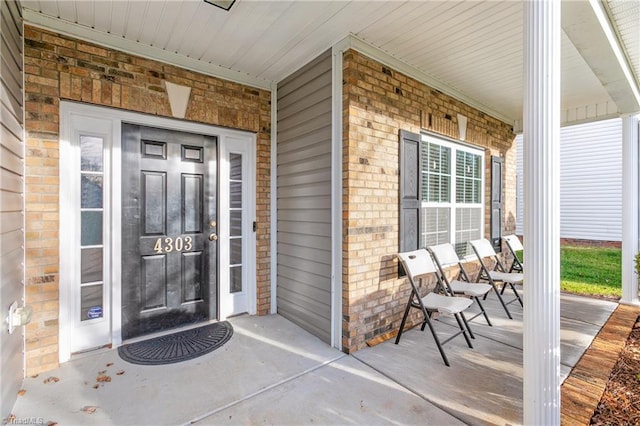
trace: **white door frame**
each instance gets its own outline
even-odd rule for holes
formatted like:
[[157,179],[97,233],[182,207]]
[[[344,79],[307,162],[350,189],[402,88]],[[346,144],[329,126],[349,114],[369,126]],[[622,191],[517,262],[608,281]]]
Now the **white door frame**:
[[[221,243],[219,247],[219,314],[221,319],[243,313],[256,314],[256,294],[249,289],[248,283],[255,283],[255,266],[256,262],[255,251],[256,242],[253,224],[256,220],[255,211],[255,167],[250,166],[255,163],[255,155],[256,145],[246,138],[239,138],[235,136],[226,136],[226,143],[219,145],[219,176],[230,176],[230,154],[241,154],[243,175],[242,186],[242,264],[251,263],[251,267],[242,269],[242,291],[232,294],[230,287],[231,282],[230,273],[231,262],[229,249],[225,250],[224,244],[229,248],[230,234],[230,208],[220,208],[218,214],[220,226],[219,235]],[[219,206],[230,206],[229,190],[219,190]],[[228,179],[220,185],[228,185]]]
[[[104,282],[106,296],[104,300],[104,320],[110,323],[110,341],[104,342],[115,347],[122,343],[121,288],[121,123],[125,122],[153,127],[218,137],[218,165],[222,158],[221,153],[233,147],[234,143],[251,147],[247,153],[247,166],[248,199],[243,222],[243,233],[247,238],[243,255],[249,261],[244,264],[243,275],[247,292],[248,313],[256,314],[256,241],[252,226],[256,216],[255,207],[255,167],[256,135],[248,132],[97,106],[66,101],[60,101],[60,282],[60,330],[59,361],[64,362],[70,359],[72,351],[71,341],[74,331],[74,320],[70,314],[75,304],[74,286],[79,284],[79,256],[64,255],[78,249],[79,238],[67,238],[72,230],[79,226],[79,207],[72,193],[79,184],[79,165],[71,167],[69,161],[77,156],[72,142],[77,133],[73,127],[73,117],[80,117],[102,123],[104,128],[110,128],[110,134],[105,135],[105,163],[111,166],[105,170],[105,191],[103,195],[105,211],[103,239],[105,259]],[[222,174],[223,170],[219,166],[218,186],[218,212],[228,211],[228,206],[220,205],[223,200],[228,200],[228,176]],[[228,242],[220,237],[218,253],[218,268],[221,272],[223,265],[228,265]],[[228,274],[220,272],[218,279],[219,300],[223,299],[226,295],[221,294],[223,288],[229,287],[222,282]],[[218,233],[229,236],[228,221],[220,220]],[[219,320],[225,320],[226,316],[219,301],[218,312]]]

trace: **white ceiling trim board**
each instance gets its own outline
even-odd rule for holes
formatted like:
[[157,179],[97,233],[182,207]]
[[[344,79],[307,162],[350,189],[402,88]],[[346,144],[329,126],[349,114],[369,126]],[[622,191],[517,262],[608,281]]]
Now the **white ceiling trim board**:
[[[604,102],[596,104],[587,105],[561,110],[560,115],[560,123],[561,127],[593,122],[616,118],[620,117],[616,104],[612,101],[610,102]],[[514,123],[514,131],[517,135],[523,132],[523,124],[522,120],[516,120]]]
[[477,101],[472,99],[453,88],[410,65],[384,52],[372,45],[352,34],[351,33],[333,47],[343,51],[351,48],[418,81],[452,97],[497,119],[509,124],[515,123],[515,118],[509,117]]
[[630,89],[635,99],[636,105],[640,105],[640,92],[637,82],[629,64],[628,59],[621,46],[621,42],[611,25],[608,15],[602,3],[596,0],[590,0],[590,3],[599,22],[604,32],[613,52],[626,79]]
[[124,38],[101,32],[84,26],[54,18],[35,12],[29,9],[23,9],[25,23],[53,31],[89,42],[98,44],[149,59],[159,61],[193,71],[258,88],[267,90],[271,89],[271,82],[263,79],[255,78],[246,74],[180,55],[158,48],[144,45]]

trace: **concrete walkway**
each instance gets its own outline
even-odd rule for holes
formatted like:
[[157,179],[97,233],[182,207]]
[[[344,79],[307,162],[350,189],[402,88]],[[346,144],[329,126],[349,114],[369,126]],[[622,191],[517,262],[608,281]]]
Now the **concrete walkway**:
[[[471,350],[460,337],[444,345],[452,367],[444,365],[428,331],[422,332],[417,328],[405,332],[399,345],[389,341],[361,350],[350,356],[333,349],[280,316],[253,317],[243,316],[231,319],[235,335],[222,348],[194,360],[163,366],[138,366],[122,361],[115,350],[107,350],[74,359],[54,371],[26,380],[13,412],[17,421],[25,419],[63,425],[107,425],[244,424],[369,424],[516,424],[522,422],[522,309],[513,305],[514,320],[508,320],[498,303],[490,297],[486,304],[495,326],[487,327],[480,316],[471,324],[476,336]],[[606,301],[562,295],[562,369],[565,377],[618,304]],[[443,334],[453,328],[442,320],[435,325]],[[111,381],[97,381],[100,372]]]

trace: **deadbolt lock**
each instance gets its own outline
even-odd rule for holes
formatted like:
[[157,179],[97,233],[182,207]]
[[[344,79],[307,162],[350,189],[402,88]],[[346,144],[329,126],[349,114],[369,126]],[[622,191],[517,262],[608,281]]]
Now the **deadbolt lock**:
[[218,238],[217,234],[213,233],[209,235],[209,240],[212,241],[217,241],[218,239]]

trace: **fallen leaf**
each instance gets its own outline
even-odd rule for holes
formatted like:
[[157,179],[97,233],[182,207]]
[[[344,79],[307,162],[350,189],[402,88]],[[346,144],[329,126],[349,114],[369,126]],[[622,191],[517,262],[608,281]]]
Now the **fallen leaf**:
[[31,378],[36,378],[40,375],[38,374],[34,374],[36,375],[32,375]]
[[109,367],[113,365],[113,363],[108,363],[107,362],[106,367]]
[[18,392],[18,396],[23,396],[26,392],[26,390],[24,389],[20,389]]
[[6,424],[13,424],[15,422],[16,418],[17,417],[13,414],[11,414],[7,417],[6,422]]
[[99,384],[95,384],[93,387],[95,389],[97,389],[101,386]]
[[49,421],[47,424],[47,426],[56,426],[59,424],[55,421]]
[[97,379],[95,379],[99,382],[109,382],[111,381],[111,377],[104,374],[105,373],[100,373],[97,377]]
[[97,407],[93,406],[84,406],[82,409],[82,411],[89,414],[93,414],[97,409]]
[[120,370],[115,374],[117,375],[121,375],[125,374],[125,371],[124,370]]
[[98,374],[99,375],[103,375],[105,374],[107,370],[101,370],[103,371],[99,371]]
[[45,384],[53,382],[56,383],[60,380],[58,377],[52,376],[50,377],[49,377],[42,382],[45,383]]

